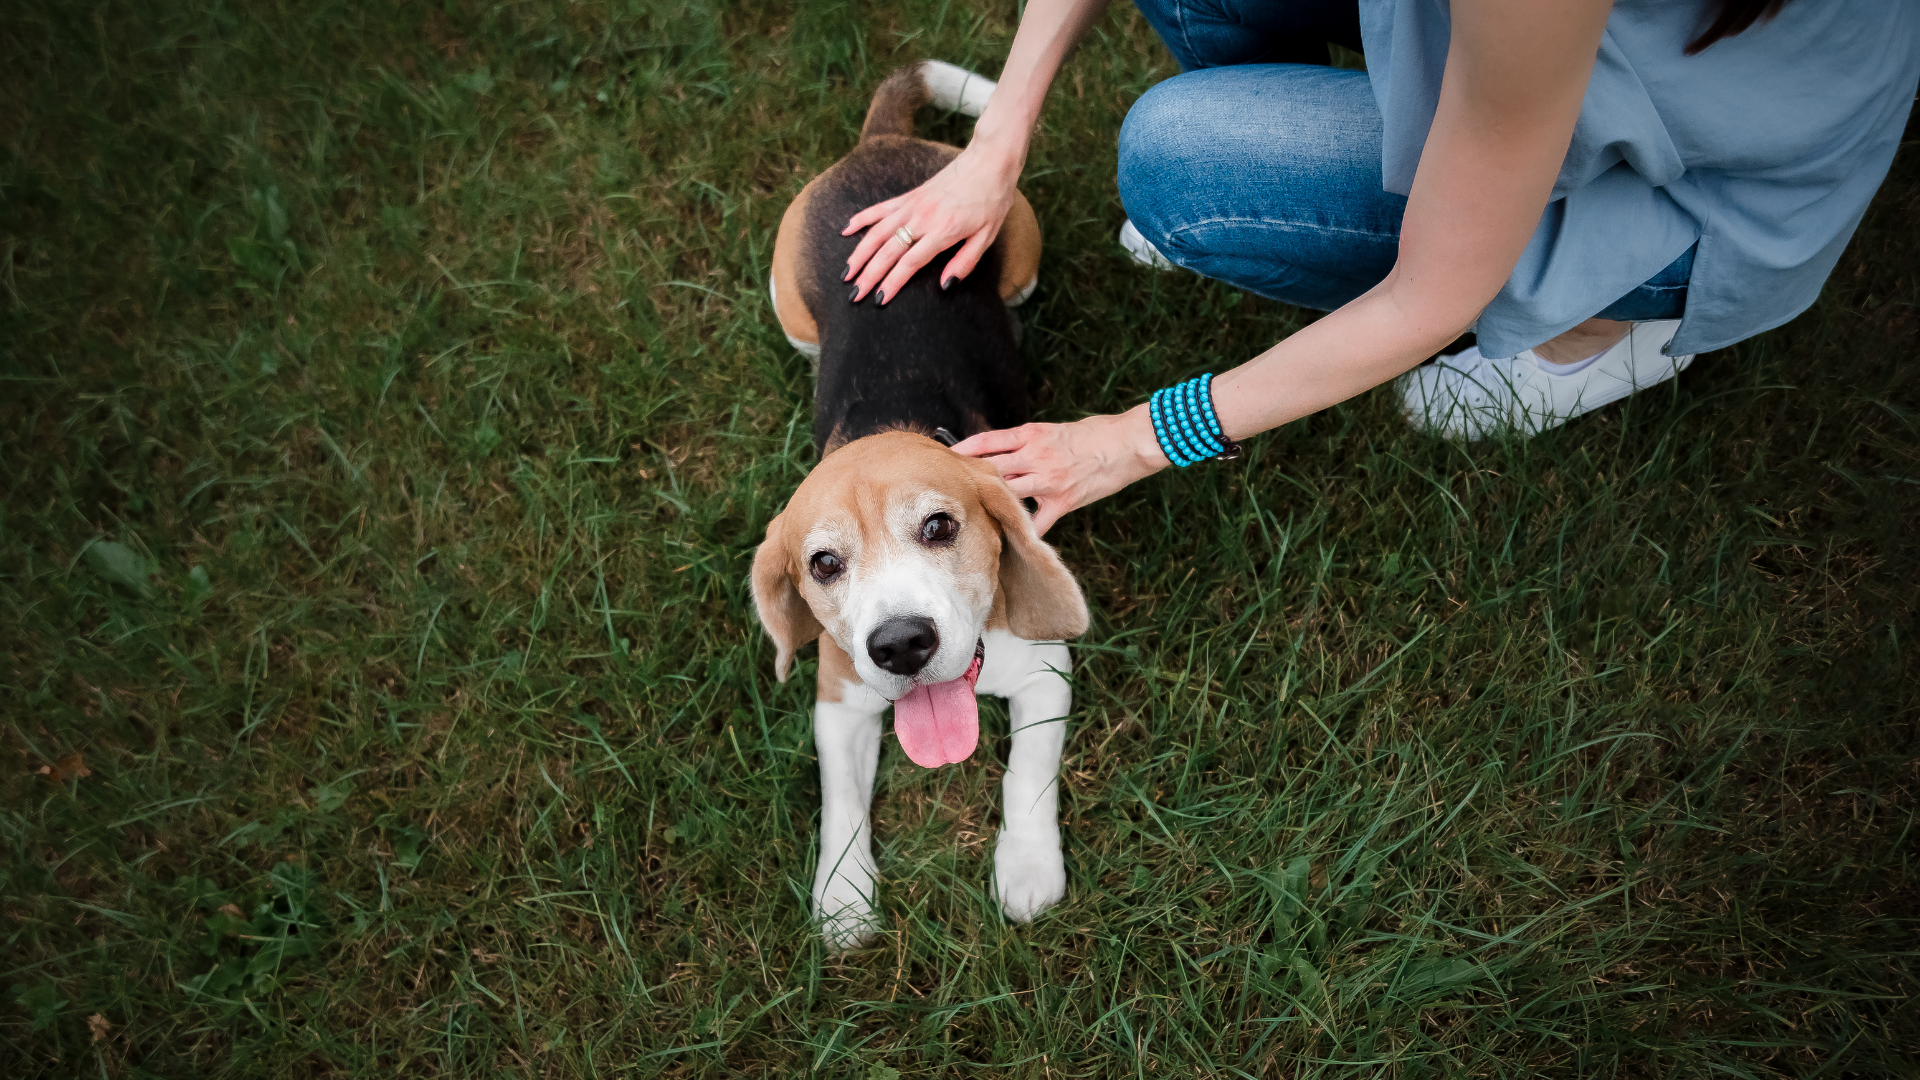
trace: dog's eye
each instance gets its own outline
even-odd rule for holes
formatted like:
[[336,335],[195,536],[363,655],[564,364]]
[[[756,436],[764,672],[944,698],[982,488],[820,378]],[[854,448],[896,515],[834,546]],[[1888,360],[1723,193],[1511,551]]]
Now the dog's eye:
[[840,576],[844,569],[844,565],[838,556],[828,550],[814,553],[810,562],[810,571],[815,580],[823,584],[827,583]]
[[949,515],[943,512],[931,515],[923,522],[920,531],[920,538],[923,543],[940,545],[951,542],[958,530],[958,523]]

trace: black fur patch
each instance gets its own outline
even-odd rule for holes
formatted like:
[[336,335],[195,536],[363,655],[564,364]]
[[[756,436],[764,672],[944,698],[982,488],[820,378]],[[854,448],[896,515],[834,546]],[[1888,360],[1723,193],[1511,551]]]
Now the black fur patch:
[[866,139],[832,169],[807,205],[802,296],[818,324],[821,346],[814,421],[815,444],[823,453],[855,439],[887,430],[912,430],[931,436],[942,427],[962,438],[986,430],[1015,426],[1029,419],[1024,374],[1019,365],[1012,318],[999,295],[1000,251],[992,247],[972,272],[943,291],[938,283],[956,247],[933,258],[883,307],[872,292],[859,304],[850,303],[851,283],[842,281],[846,263],[862,234],[843,237],[839,233],[853,213],[914,188],[938,172],[952,155],[936,145],[894,135]]

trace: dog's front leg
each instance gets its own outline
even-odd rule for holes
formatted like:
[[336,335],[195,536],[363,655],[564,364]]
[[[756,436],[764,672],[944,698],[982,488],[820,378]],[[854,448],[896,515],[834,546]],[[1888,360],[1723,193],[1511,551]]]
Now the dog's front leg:
[[989,633],[987,667],[1004,660],[990,693],[1008,698],[1012,739],[1003,786],[1003,825],[994,854],[996,894],[1008,919],[1026,923],[1064,897],[1066,882],[1058,818],[1059,771],[1072,695],[1065,674],[1070,668],[1069,649],[1060,642],[1029,642],[1003,632]]
[[822,806],[819,860],[812,890],[815,917],[831,947],[844,950],[861,944],[879,927],[875,914],[875,864],[871,849],[870,809],[881,736],[881,714],[889,702],[853,677],[852,663],[830,638],[822,637],[818,697],[813,720],[821,774]]

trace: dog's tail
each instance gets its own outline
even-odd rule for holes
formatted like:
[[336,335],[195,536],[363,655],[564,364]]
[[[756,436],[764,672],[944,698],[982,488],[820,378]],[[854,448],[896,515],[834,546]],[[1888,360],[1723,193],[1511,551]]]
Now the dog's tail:
[[979,75],[945,62],[929,60],[897,69],[881,85],[875,94],[861,132],[861,140],[884,135],[912,135],[914,113],[920,106],[930,103],[942,109],[958,111],[974,117],[980,116],[997,84]]

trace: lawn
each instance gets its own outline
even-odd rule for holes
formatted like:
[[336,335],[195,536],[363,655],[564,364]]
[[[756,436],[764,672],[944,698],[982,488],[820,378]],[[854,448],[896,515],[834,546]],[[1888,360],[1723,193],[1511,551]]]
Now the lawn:
[[[1411,432],[1379,390],[1255,440],[1241,461],[1154,477],[1053,530],[1092,602],[1063,774],[1069,896],[1031,926],[1008,926],[989,896],[1005,710],[991,705],[973,762],[926,772],[885,746],[876,805],[885,933],[870,948],[830,955],[806,922],[819,792],[809,730],[813,656],[782,686],[746,595],[752,546],[810,464],[810,368],[784,344],[763,290],[776,222],[804,181],[852,146],[870,89],[897,64],[931,56],[997,72],[1014,28],[1012,3],[343,3],[20,0],[0,32],[0,935],[0,1073],[10,1077],[699,1077],[1920,1076],[1920,789],[1920,147],[1912,138],[1816,308],[1782,328],[1699,360],[1675,383],[1529,443],[1459,447]],[[1024,179],[1049,244],[1023,347],[1042,418],[1121,409],[1174,378],[1239,362],[1312,317],[1196,278],[1137,269],[1118,252],[1113,140],[1130,101],[1175,68],[1136,12],[1117,4],[1058,82]],[[927,131],[963,140],[966,123],[926,113]]]

